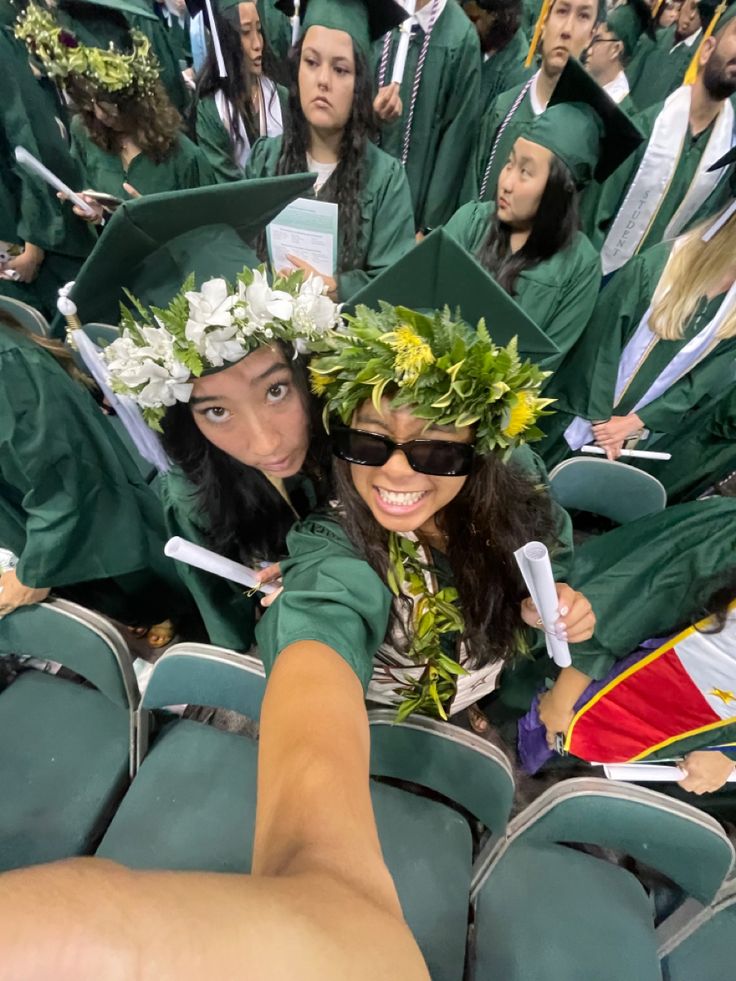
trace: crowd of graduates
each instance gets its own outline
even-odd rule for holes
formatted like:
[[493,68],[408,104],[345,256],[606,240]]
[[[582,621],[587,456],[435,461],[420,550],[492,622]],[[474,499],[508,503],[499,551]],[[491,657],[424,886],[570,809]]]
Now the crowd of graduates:
[[[342,724],[360,783],[363,704],[394,706],[399,720],[421,713],[501,744],[518,765],[524,792],[602,761],[677,760],[685,775],[664,790],[714,815],[733,834],[736,701],[736,2],[629,0],[609,7],[591,0],[257,0],[0,0],[0,621],[56,595],[115,619],[150,661],[177,638],[258,654],[273,682],[266,772],[272,776],[288,755],[293,691],[326,693],[323,724]],[[299,197],[337,205],[336,261],[327,271],[296,238],[286,268],[272,268],[268,225]],[[543,622],[513,558],[527,542],[543,542],[550,554],[558,604],[555,622]],[[175,536],[258,571],[259,583],[278,587],[267,597],[163,553]],[[362,854],[371,814],[368,801],[352,843],[375,879],[375,903],[395,926],[396,902],[378,856]],[[272,812],[264,820],[255,871],[277,875],[284,845]],[[555,491],[557,474],[581,462],[579,506]],[[404,977],[422,976],[412,944],[398,935]],[[16,158],[21,146],[62,181],[53,186]],[[547,655],[548,633],[570,648],[570,664],[556,667]],[[608,500],[619,496],[632,519],[610,521]],[[663,503],[637,512],[640,494],[656,486]],[[94,872],[63,887],[95,890]],[[16,666],[0,675],[0,692],[23,669]],[[601,507],[583,503],[593,479]]]

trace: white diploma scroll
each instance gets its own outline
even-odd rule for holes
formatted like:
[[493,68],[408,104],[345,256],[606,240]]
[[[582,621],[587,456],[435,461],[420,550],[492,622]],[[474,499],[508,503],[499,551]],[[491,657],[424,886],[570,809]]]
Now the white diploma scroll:
[[391,83],[401,85],[403,81],[405,70],[408,51],[411,38],[411,29],[416,6],[416,0],[406,0],[403,4],[407,11],[408,17],[401,25],[399,42],[394,61]]
[[259,584],[256,571],[234,561],[228,559],[210,550],[179,537],[173,537],[167,542],[164,551],[167,556],[225,579],[236,582],[250,589],[256,589],[266,595],[272,593],[282,587],[280,583],[269,583]]
[[[687,775],[679,766],[664,764],[642,763],[634,763],[630,764],[616,764],[604,765],[605,776],[609,779],[627,782],[676,782],[684,779]],[[728,778],[727,782],[736,784],[736,770]]]
[[67,197],[81,210],[90,217],[94,217],[95,211],[85,200],[73,191],[62,181],[23,147],[17,146],[14,152],[16,161],[25,169],[37,175],[57,191],[62,193]]
[[555,622],[558,618],[558,598],[548,550],[543,543],[531,541],[514,553],[516,560],[532,599],[539,613],[545,632],[545,637],[548,653],[555,663],[561,668],[570,666],[572,662],[567,642],[559,639],[555,634]]
[[[666,461],[671,459],[671,453],[629,449],[622,449],[619,454],[623,458],[635,458]],[[601,455],[605,456],[606,451],[603,448],[593,444],[588,444],[581,447],[580,452],[592,455]]]

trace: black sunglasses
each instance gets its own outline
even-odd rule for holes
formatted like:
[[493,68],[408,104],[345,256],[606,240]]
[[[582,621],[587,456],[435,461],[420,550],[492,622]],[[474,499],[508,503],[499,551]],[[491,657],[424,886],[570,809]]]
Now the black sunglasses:
[[383,435],[339,426],[332,434],[332,446],[334,455],[347,462],[364,466],[379,467],[385,464],[398,448],[403,452],[411,468],[416,472],[437,476],[464,476],[470,473],[474,456],[474,447],[470,444],[438,439],[417,439],[402,443],[398,443]]

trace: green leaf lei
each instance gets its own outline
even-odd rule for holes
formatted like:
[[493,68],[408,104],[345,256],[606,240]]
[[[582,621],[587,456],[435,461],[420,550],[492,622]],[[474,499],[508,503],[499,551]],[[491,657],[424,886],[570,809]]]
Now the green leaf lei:
[[419,679],[406,681],[400,690],[403,696],[396,719],[399,723],[415,712],[447,721],[449,708],[457,690],[457,678],[468,673],[459,663],[447,655],[442,646],[442,635],[462,634],[464,630],[464,619],[457,605],[458,593],[454,587],[446,587],[434,593],[428,592],[425,579],[426,567],[420,557],[418,543],[393,532],[389,536],[389,562],[387,580],[392,593],[399,598],[404,591],[413,601],[412,638],[408,656],[425,669]]

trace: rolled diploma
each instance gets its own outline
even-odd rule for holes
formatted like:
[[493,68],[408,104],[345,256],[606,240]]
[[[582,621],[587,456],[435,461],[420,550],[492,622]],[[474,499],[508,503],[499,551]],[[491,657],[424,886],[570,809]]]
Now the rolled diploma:
[[[685,778],[686,774],[680,767],[660,764],[634,763],[636,764],[618,764],[604,765],[604,772],[608,779],[631,782],[676,782]],[[728,778],[727,782],[736,784],[736,770]]]
[[[636,458],[656,460],[671,460],[671,454],[664,452],[622,449],[620,452],[620,457]],[[593,444],[588,444],[581,447],[580,452],[588,454],[605,455],[605,451],[603,448]]]
[[259,585],[256,571],[241,564],[228,559],[210,550],[179,537],[173,537],[167,542],[164,551],[167,556],[223,578],[236,582],[251,589],[256,588],[261,592],[267,595],[281,588],[279,584],[271,583]]
[[63,182],[23,147],[17,146],[14,152],[17,162],[27,170],[35,173],[56,190],[66,195],[78,208],[91,217],[95,216],[95,211],[84,199],[74,192]]
[[411,35],[411,27],[416,5],[416,0],[406,0],[404,5],[409,16],[402,24],[400,30],[400,37],[393,68],[391,84],[395,83],[401,85],[403,81]]
[[83,329],[78,329],[73,332],[73,340],[87,368],[130,436],[140,455],[162,473],[170,471],[170,463],[157,436],[144,421],[137,406],[131,399],[117,394],[112,391],[106,365],[102,359],[99,349],[85,333]]
[[569,667],[572,662],[567,642],[558,639],[554,634],[554,625],[558,617],[558,599],[548,551],[543,543],[531,541],[514,553],[516,560],[532,599],[538,611],[544,627],[547,649],[550,656],[559,667]]

